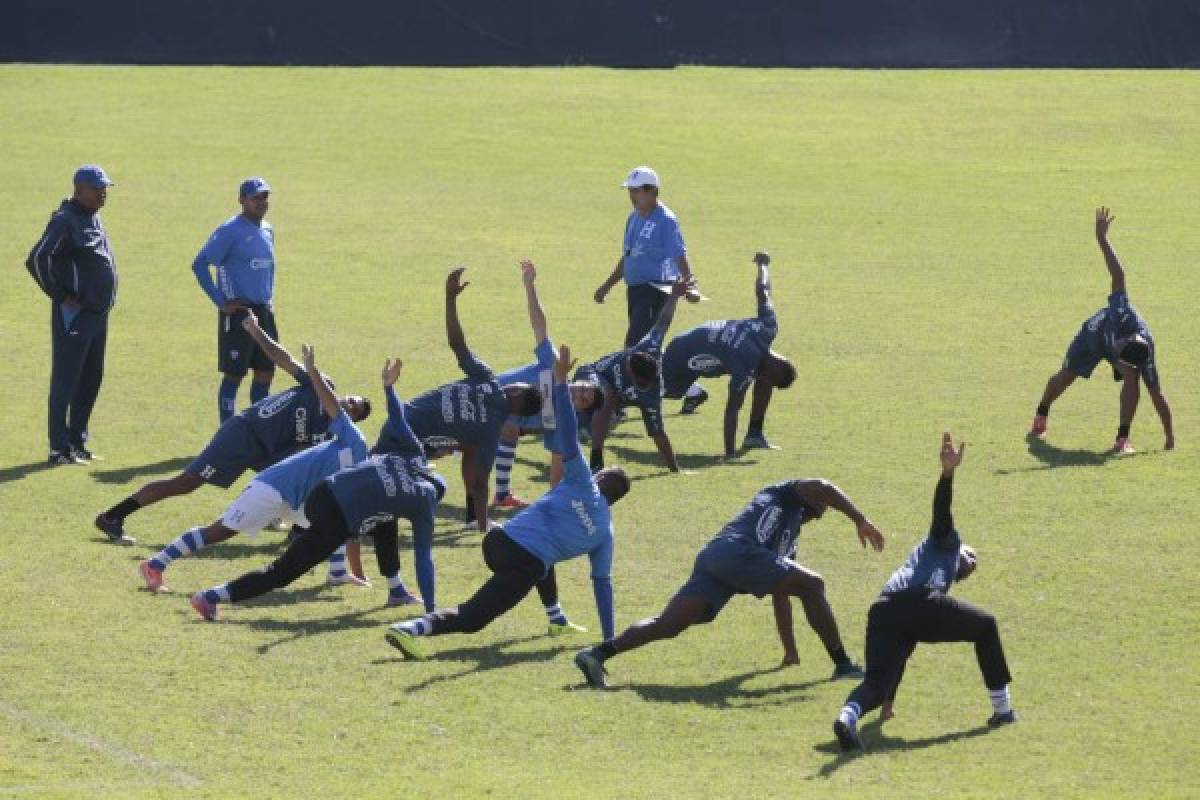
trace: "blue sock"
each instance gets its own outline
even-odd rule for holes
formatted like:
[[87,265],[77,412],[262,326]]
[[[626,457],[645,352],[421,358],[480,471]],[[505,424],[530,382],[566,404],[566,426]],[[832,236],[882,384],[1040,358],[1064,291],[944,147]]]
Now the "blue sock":
[[252,404],[256,403],[264,399],[269,395],[270,389],[270,383],[263,384],[252,380],[250,390],[250,399]]
[[215,605],[220,602],[230,602],[231,600],[228,588],[228,584],[223,584],[219,586],[204,590],[204,596],[207,601]]
[[496,489],[495,494],[498,499],[503,499],[509,495],[510,489],[511,473],[514,465],[517,442],[509,442],[501,441],[498,445],[494,459],[494,471],[496,479]]
[[158,570],[163,572],[173,560],[202,549],[205,544],[200,528],[192,528],[179,537],[149,560],[151,565]]
[[568,622],[566,615],[561,609],[560,604],[556,603],[550,606],[545,606],[545,610],[550,624],[564,625]]
[[411,595],[398,574],[387,578],[389,589],[389,594],[391,598],[399,599]]
[[218,400],[219,418],[222,423],[234,415],[236,408],[236,399],[239,383],[234,382],[227,378],[224,378],[220,385],[218,393]]
[[347,573],[345,565],[346,557],[346,547],[343,543],[330,557],[328,561],[328,578],[339,578],[344,577]]

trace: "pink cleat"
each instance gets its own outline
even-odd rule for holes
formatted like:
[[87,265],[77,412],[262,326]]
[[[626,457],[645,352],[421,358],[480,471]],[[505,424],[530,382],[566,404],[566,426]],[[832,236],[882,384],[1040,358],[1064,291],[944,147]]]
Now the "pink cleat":
[[506,495],[502,498],[498,496],[494,496],[489,507],[496,509],[502,509],[521,510],[530,506],[529,502],[510,493]]
[[1136,449],[1132,446],[1127,437],[1117,438],[1113,446],[1113,453],[1119,456],[1136,454]]
[[341,575],[328,575],[326,585],[330,587],[341,585],[352,585],[365,588],[370,588],[372,584],[368,579],[358,576],[348,572]]
[[1046,434],[1047,428],[1047,416],[1043,415],[1035,415],[1030,432],[1030,435],[1040,438]]
[[209,602],[202,591],[194,594],[191,598],[190,602],[193,609],[207,621],[214,621],[217,616],[217,604]]
[[149,560],[142,560],[138,566],[138,571],[145,583],[147,589],[152,592],[169,592],[170,590],[164,583],[163,572],[155,568]]

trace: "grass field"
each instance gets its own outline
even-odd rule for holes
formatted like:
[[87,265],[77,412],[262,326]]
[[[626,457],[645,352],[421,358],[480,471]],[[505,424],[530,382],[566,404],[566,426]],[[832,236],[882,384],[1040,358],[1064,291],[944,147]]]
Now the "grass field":
[[[1197,544],[1200,245],[1200,75],[1168,72],[966,72],[155,69],[0,66],[0,260],[9,270],[0,315],[6,361],[0,463],[0,796],[61,797],[798,797],[1193,797],[1200,793]],[[187,593],[265,563],[278,551],[279,533],[235,540],[172,566],[173,595],[139,592],[136,560],[221,511],[236,494],[208,488],[133,516],[134,549],[109,546],[91,527],[91,517],[147,480],[179,470],[216,429],[214,317],[188,266],[211,229],[235,211],[236,184],[250,173],[270,180],[279,262],[277,305],[284,345],[312,341],[340,387],[379,398],[378,369],[388,354],[406,359],[400,390],[409,395],[456,376],[441,323],[442,275],[451,264],[470,264],[472,285],[460,303],[469,342],[497,368],[525,363],[531,347],[515,263],[535,259],[553,335],[590,359],[616,348],[624,330],[623,293],[596,307],[590,294],[615,261],[628,200],[617,183],[638,162],[658,168],[710,303],[679,309],[676,331],[709,319],[753,313],[751,253],[769,248],[782,330],[776,347],[794,357],[802,377],[772,408],[767,431],[785,449],[718,465],[722,381],[700,416],[666,420],[690,477],[664,474],[636,420],[619,429],[613,452],[637,477],[633,494],[615,510],[618,626],[655,612],[686,577],[695,551],[762,485],[792,476],[825,476],[842,486],[890,537],[883,555],[860,551],[850,523],[829,517],[804,529],[799,557],[824,575],[849,651],[861,656],[866,607],[927,525],[940,431],[951,429],[971,443],[957,482],[957,522],[982,559],[978,575],[955,591],[996,613],[1013,671],[1019,725],[989,734],[981,727],[990,710],[969,646],[921,647],[911,661],[893,722],[866,730],[867,756],[842,759],[828,728],[851,685],[828,682],[829,661],[798,613],[802,665],[783,670],[768,601],[737,598],[715,624],[613,661],[614,692],[582,691],[570,654],[585,642],[543,638],[543,614],[532,599],[479,635],[432,640],[430,662],[407,663],[383,643],[385,590],[324,589],[320,573],[204,625],[188,608]],[[119,181],[103,214],[120,264],[121,295],[111,323],[106,379],[92,426],[98,466],[43,469],[49,340],[46,303],[20,265],[79,163],[98,161]],[[1147,396],[1133,430],[1138,456],[1110,460],[1118,393],[1103,367],[1056,404],[1046,444],[1031,447],[1023,437],[1042,387],[1081,321],[1104,303],[1108,278],[1092,236],[1092,209],[1103,202],[1116,210],[1112,240],[1128,269],[1131,298],[1156,333],[1164,389],[1174,409],[1178,449],[1168,454]],[[463,495],[454,476],[435,554],[442,603],[461,600],[484,576],[477,535],[456,523]],[[564,602],[577,620],[597,628],[585,562],[560,570]],[[514,485],[527,496],[545,489],[542,450],[532,438],[523,445]]]

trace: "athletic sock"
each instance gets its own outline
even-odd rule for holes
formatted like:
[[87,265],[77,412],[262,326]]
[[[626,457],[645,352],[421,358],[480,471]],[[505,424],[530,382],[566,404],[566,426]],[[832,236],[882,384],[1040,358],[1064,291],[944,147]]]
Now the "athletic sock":
[[414,636],[422,636],[430,634],[432,630],[432,621],[428,615],[405,622],[398,626],[400,630]]
[[549,622],[556,625],[566,625],[568,621],[567,617],[563,612],[559,603],[545,606],[545,611],[547,615]]
[[1119,425],[1117,433],[1117,439],[1127,439],[1130,434],[1131,425]]
[[398,573],[397,574],[386,578],[389,586],[389,597],[396,599],[400,599],[411,594],[407,589]]
[[840,713],[838,719],[845,724],[852,728],[856,727],[858,721],[861,715],[861,708],[857,702],[852,701],[846,703]]
[[212,604],[216,604],[220,602],[231,602],[231,599],[227,583],[204,590],[203,594],[206,600]]
[[511,473],[515,459],[515,455],[517,447],[517,442],[507,442],[501,441],[498,446],[494,462],[494,470],[496,478],[496,497],[502,499],[509,495],[511,482]]
[[988,693],[994,712],[998,714],[1004,714],[1011,711],[1011,702],[1010,697],[1009,688],[1006,684],[1003,688],[994,690],[989,689]]
[[832,650],[828,653],[836,666],[843,666],[849,664],[850,660],[843,646],[840,645],[836,650]]
[[218,404],[219,418],[222,423],[234,415],[236,408],[236,399],[239,383],[224,378],[219,386],[218,395]]
[[344,578],[347,574],[345,563],[346,561],[346,545],[342,544],[329,558],[328,563],[328,578]]
[[269,396],[270,390],[270,383],[260,383],[252,380],[250,390],[250,399],[252,404],[259,402]]
[[1044,404],[1038,404],[1036,411],[1036,415],[1044,417],[1048,416],[1050,410],[1048,405]]
[[142,507],[140,503],[131,495],[109,509],[102,514],[110,519],[122,520]]
[[200,527],[190,529],[179,537],[149,560],[152,567],[160,571],[165,570],[170,563],[174,560],[202,549],[206,545]]
[[747,436],[757,435],[761,436],[763,433],[763,428],[765,420],[764,418],[759,418],[757,419],[751,418],[748,423]]
[[698,382],[693,382],[686,391],[685,396],[687,398],[695,398],[701,396],[703,390]]
[[614,657],[617,653],[616,647],[612,640],[608,640],[592,648],[593,653],[603,662],[610,658]]

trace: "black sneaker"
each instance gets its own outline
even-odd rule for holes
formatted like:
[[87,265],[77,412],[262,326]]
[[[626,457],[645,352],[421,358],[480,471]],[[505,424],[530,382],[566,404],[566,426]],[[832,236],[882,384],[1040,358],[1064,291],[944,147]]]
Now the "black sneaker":
[[847,753],[864,751],[865,749],[856,728],[838,719],[833,724],[833,730],[843,752]]
[[602,661],[595,655],[591,647],[578,652],[573,660],[583,674],[589,686],[596,688],[608,688],[607,673]]
[[88,450],[83,446],[71,446],[71,454],[79,463],[103,460]]
[[681,414],[689,415],[694,413],[698,408],[709,399],[709,394],[704,389],[700,389],[700,394],[693,396],[685,396],[681,410]]
[[849,661],[843,664],[836,665],[831,676],[831,680],[835,680],[851,678],[861,679],[865,677],[865,672],[862,666],[852,661]]
[[101,512],[94,520],[95,527],[105,534],[113,544],[131,545],[136,543],[136,539],[127,535],[123,529],[123,520],[110,518]]
[[50,466],[71,465],[82,463],[72,451],[66,451],[50,450],[47,462]]
[[747,433],[743,441],[742,448],[748,450],[755,449],[780,450],[781,448],[769,442],[763,433]]
[[996,712],[987,720],[987,725],[994,728],[1014,723],[1018,720],[1015,710],[1010,710],[1004,713]]

